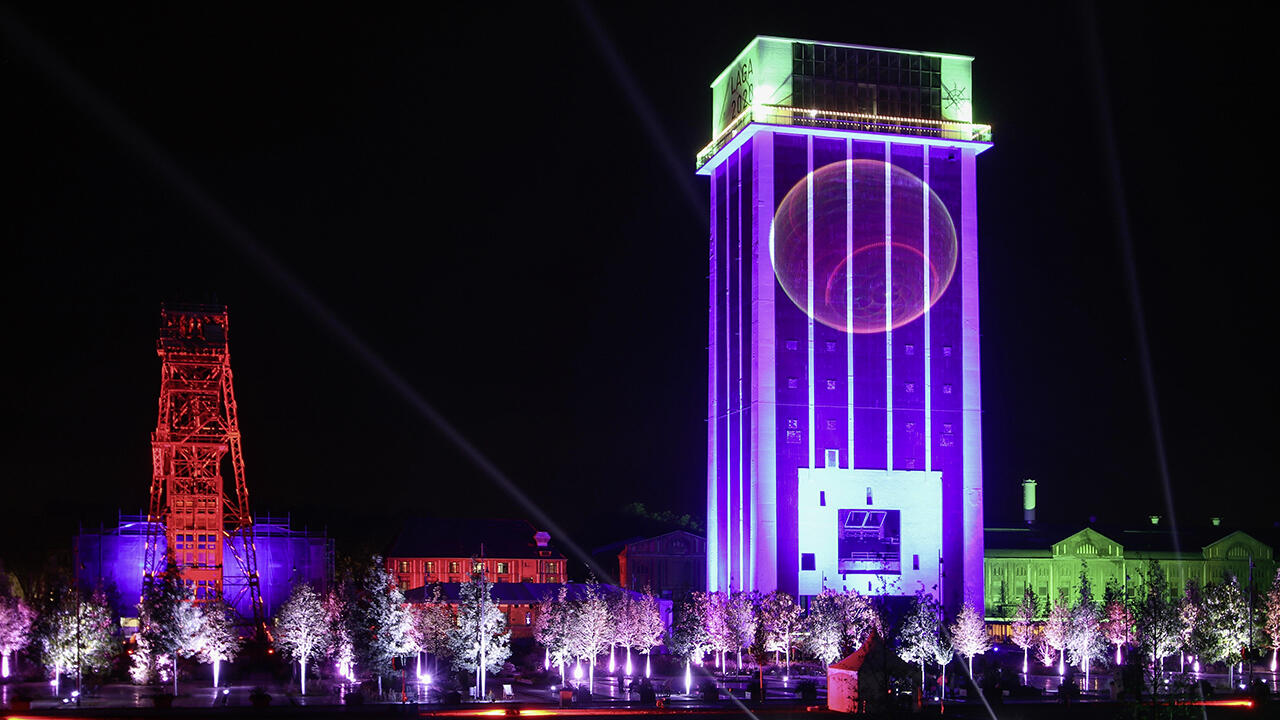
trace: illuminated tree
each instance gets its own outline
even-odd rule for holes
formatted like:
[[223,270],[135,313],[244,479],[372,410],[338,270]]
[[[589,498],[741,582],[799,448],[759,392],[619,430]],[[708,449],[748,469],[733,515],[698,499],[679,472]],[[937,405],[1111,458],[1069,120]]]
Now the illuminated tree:
[[951,644],[956,652],[966,657],[968,661],[969,676],[972,676],[972,660],[974,656],[985,653],[991,646],[984,619],[971,603],[965,602],[950,628]]
[[1185,659],[1188,654],[1199,655],[1205,644],[1205,639],[1201,624],[1201,619],[1203,612],[1203,595],[1196,579],[1189,579],[1186,584],[1183,597],[1176,604],[1180,622],[1179,630],[1180,672],[1185,671]]
[[622,590],[611,594],[607,597],[610,617],[609,662],[609,670],[613,673],[615,666],[615,652],[616,646],[621,645],[626,649],[626,662],[624,666],[626,674],[631,674],[631,637],[633,633],[633,626],[636,620],[635,602],[630,592]]
[[677,612],[668,648],[677,656],[686,659],[687,663],[697,660],[700,665],[710,645],[710,639],[707,627],[706,609],[708,605],[705,592],[695,591],[686,600],[682,601]]
[[765,649],[775,653],[775,664],[778,651],[785,651],[786,667],[789,675],[790,653],[794,638],[801,628],[801,610],[791,595],[781,590],[776,590],[761,599],[760,619],[765,629]]
[[487,580],[482,569],[472,573],[468,581],[460,585],[457,612],[457,625],[451,630],[450,644],[453,668],[476,674],[477,697],[484,698],[486,691],[486,673],[499,671],[510,656],[510,632],[507,626],[506,616],[494,601],[491,594],[493,583]]
[[159,672],[160,665],[169,665],[165,672],[172,674],[173,694],[178,694],[178,659],[197,655],[201,650],[202,643],[201,632],[203,621],[200,610],[194,603],[190,590],[185,585],[171,556],[165,571],[155,576],[145,588],[140,610],[139,652],[135,653],[135,663],[142,663],[138,676],[149,678]]
[[114,640],[114,616],[104,593],[98,591],[85,598],[76,587],[67,592],[60,593],[40,616],[35,628],[42,652],[44,664],[52,673],[55,686],[60,686],[60,674],[88,671],[95,672],[107,670],[118,648]]
[[333,663],[337,674],[348,679],[354,679],[354,649],[347,621],[348,612],[346,601],[340,587],[332,587],[324,595],[323,602],[325,613],[325,628],[329,635],[327,646],[327,656]]
[[[631,619],[629,625],[631,634],[628,639],[628,653],[632,647],[637,648],[646,657],[646,678],[650,675],[651,668],[650,663],[652,649],[662,643],[666,629],[659,608],[657,600],[650,587],[646,587],[642,596],[630,603]],[[628,654],[628,667],[631,658]]]
[[742,670],[742,649],[751,645],[756,633],[759,596],[755,592],[733,591],[727,596],[724,608],[725,625],[730,647],[736,651],[737,669]]
[[810,603],[810,609],[805,621],[805,647],[808,652],[828,665],[864,642],[871,631],[882,631],[882,624],[878,612],[867,599],[852,591],[842,593],[825,587]]
[[381,688],[382,677],[393,671],[393,658],[402,657],[412,651],[410,639],[411,619],[405,607],[405,600],[392,573],[385,567],[381,556],[372,556],[368,564],[357,570],[358,574],[348,587],[348,596],[344,598],[345,624],[352,644],[355,663],[375,675]]
[[322,599],[308,583],[298,583],[293,587],[288,599],[281,607],[275,619],[275,644],[283,656],[292,662],[298,662],[300,667],[301,693],[306,694],[307,663],[322,657],[331,639],[327,632],[328,615]]
[[932,649],[933,661],[940,666],[941,682],[945,694],[946,680],[946,667],[955,655],[948,627],[942,621],[941,615],[938,617],[939,631]]
[[1059,600],[1051,609],[1043,626],[1043,636],[1047,645],[1055,650],[1058,655],[1058,665],[1059,675],[1064,673],[1064,658],[1071,625],[1071,609],[1067,602],[1065,590],[1060,592]]
[[1264,597],[1263,616],[1263,630],[1269,640],[1273,654],[1270,669],[1274,674],[1277,669],[1277,651],[1280,647],[1280,569],[1277,570],[1272,586]]
[[32,628],[36,613],[23,599],[0,593],[0,678],[8,678],[10,674],[10,655],[25,648],[30,641]]
[[198,653],[203,662],[213,663],[213,683],[216,688],[219,683],[221,663],[233,660],[243,644],[236,627],[235,612],[222,598],[207,601],[199,606],[201,624],[199,634],[200,639]]
[[1056,661],[1058,651],[1054,649],[1042,634],[1036,642],[1035,649],[1037,660],[1042,666],[1049,667]]
[[1157,561],[1153,560],[1141,575],[1142,593],[1134,612],[1134,632],[1139,647],[1148,661],[1153,695],[1159,692],[1163,671],[1164,658],[1178,649],[1182,641],[1182,622],[1178,604],[1172,602],[1167,578]]
[[1066,642],[1072,663],[1088,674],[1091,659],[1104,653],[1104,640],[1100,630],[1101,616],[1097,603],[1093,600],[1092,591],[1086,568],[1081,568],[1079,594],[1075,605],[1071,611]]
[[1038,608],[1037,598],[1033,589],[1028,585],[1024,590],[1022,599],[1015,611],[1014,617],[1011,625],[1011,637],[1014,643],[1024,651],[1024,656],[1022,670],[1024,674],[1028,672],[1028,651],[1035,644],[1036,636]]
[[565,666],[570,658],[569,636],[572,619],[572,608],[567,598],[567,588],[562,584],[556,591],[545,595],[539,602],[539,608],[534,624],[534,636],[536,641],[544,646],[546,654],[546,663],[558,666],[563,681],[565,673]]
[[1227,575],[1222,582],[1206,586],[1203,599],[1203,614],[1202,623],[1207,639],[1203,654],[1210,662],[1226,662],[1229,674],[1229,682],[1233,682],[1232,675],[1235,663],[1239,661],[1242,649],[1246,647],[1249,641],[1248,606],[1235,575]]
[[733,645],[733,636],[729,626],[728,613],[728,599],[725,593],[718,591],[706,593],[703,598],[705,605],[704,614],[709,642],[715,658],[717,669],[725,670],[724,653],[732,649]]
[[412,635],[411,640],[417,651],[429,653],[438,663],[438,658],[449,651],[449,634],[457,624],[453,611],[443,595],[439,584],[434,584],[431,596],[423,603],[412,607],[411,612]]
[[1105,641],[1116,646],[1115,663],[1118,667],[1122,663],[1121,647],[1129,641],[1133,622],[1133,615],[1122,593],[1113,581],[1108,584],[1104,595],[1099,628]]
[[925,670],[926,662],[934,659],[936,649],[941,643],[941,627],[938,604],[932,595],[921,589],[916,594],[908,611],[901,624],[897,637],[897,652],[902,659],[910,663],[920,663],[921,687],[923,689],[926,681]]
[[608,644],[611,632],[608,602],[600,587],[593,577],[587,582],[584,594],[573,605],[573,612],[569,635],[570,654],[579,660],[586,660],[588,664],[589,688],[594,691],[594,665],[597,658]]

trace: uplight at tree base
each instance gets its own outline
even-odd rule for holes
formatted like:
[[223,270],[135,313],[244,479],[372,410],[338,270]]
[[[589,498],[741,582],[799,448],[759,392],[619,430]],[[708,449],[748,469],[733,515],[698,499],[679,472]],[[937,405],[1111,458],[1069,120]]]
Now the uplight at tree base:
[[[797,307],[822,324],[841,331],[863,334],[886,332],[917,320],[937,302],[951,282],[958,258],[955,226],[943,201],[919,177],[895,165],[877,160],[858,159],[837,161],[813,171],[794,185],[779,204],[770,232],[770,250],[774,271],[782,289]],[[808,300],[812,282],[812,308]]]

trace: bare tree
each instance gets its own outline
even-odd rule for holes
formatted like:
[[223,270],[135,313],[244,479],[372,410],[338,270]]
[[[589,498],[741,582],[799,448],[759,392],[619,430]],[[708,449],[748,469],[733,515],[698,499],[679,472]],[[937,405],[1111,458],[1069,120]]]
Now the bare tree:
[[298,662],[300,667],[301,693],[306,694],[307,663],[323,655],[328,645],[327,614],[322,599],[308,583],[298,583],[293,588],[288,599],[281,607],[275,619],[275,645],[288,660]]
[[1028,585],[1024,590],[1023,597],[1016,610],[1011,626],[1011,637],[1015,644],[1023,650],[1024,654],[1022,670],[1025,675],[1028,671],[1028,651],[1034,645],[1036,638],[1038,607],[1037,597],[1033,589]]
[[969,674],[972,677],[972,660],[974,656],[985,653],[991,646],[990,640],[983,617],[971,603],[965,602],[951,627],[951,644],[957,652],[967,658]]

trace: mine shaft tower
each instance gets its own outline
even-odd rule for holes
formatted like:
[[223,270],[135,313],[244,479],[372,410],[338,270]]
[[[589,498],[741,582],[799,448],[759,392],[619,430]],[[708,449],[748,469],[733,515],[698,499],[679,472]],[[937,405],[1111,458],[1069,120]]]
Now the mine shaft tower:
[[[232,607],[240,606],[246,593],[255,628],[263,625],[263,608],[258,576],[253,529],[229,355],[228,314],[224,305],[163,305],[157,350],[162,361],[158,421],[152,437],[153,478],[151,483],[147,541],[145,547],[143,588],[164,570],[168,555],[172,557],[184,582],[197,601],[223,596]],[[235,490],[225,487],[222,472],[223,458],[230,453]],[[229,570],[227,554],[234,562]]]

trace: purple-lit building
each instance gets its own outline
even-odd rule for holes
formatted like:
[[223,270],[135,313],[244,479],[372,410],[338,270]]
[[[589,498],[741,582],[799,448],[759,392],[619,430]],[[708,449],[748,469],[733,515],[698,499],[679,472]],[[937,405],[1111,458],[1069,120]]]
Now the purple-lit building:
[[[334,567],[334,542],[323,533],[292,527],[290,517],[256,516],[254,522],[254,538],[264,615],[269,620],[288,597],[294,583],[301,582],[309,583],[319,591],[326,591],[332,579]],[[120,515],[117,525],[93,530],[82,529],[75,539],[74,550],[80,584],[87,589],[101,588],[107,592],[125,627],[136,627],[143,580],[144,547],[147,537],[147,516]],[[242,576],[244,572],[236,560],[244,552],[227,552],[223,556],[230,566],[223,569],[225,575]],[[243,594],[238,597],[236,609],[242,617],[251,619],[253,614],[248,595]],[[227,541],[239,545],[239,537]]]
[[966,598],[983,607],[983,539],[976,191],[976,157],[991,146],[990,128],[973,123],[971,57],[757,36],[712,85],[712,142],[697,156],[697,172],[710,180],[708,455],[708,589],[784,590],[806,599],[825,587],[902,595],[940,585],[942,600],[953,607]]

